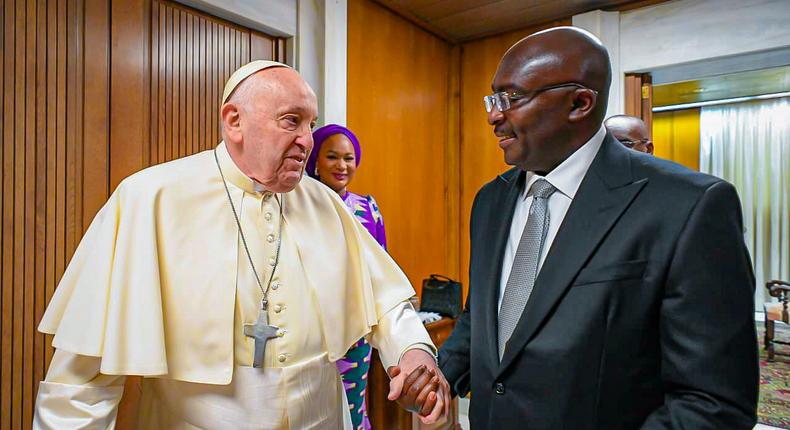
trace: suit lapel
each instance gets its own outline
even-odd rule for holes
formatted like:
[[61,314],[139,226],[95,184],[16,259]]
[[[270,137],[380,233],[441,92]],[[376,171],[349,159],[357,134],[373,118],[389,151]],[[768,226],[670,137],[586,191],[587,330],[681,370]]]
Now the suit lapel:
[[499,370],[500,374],[506,369],[537,331],[542,323],[565,293],[580,270],[585,264],[598,245],[646,183],[647,179],[634,181],[631,174],[630,157],[627,150],[608,134],[582,182],[554,240],[536,280],[534,289],[506,348]]
[[485,256],[491,256],[481,267],[485,272],[481,278],[487,287],[485,304],[486,333],[488,352],[488,356],[491,361],[493,370],[497,368],[499,361],[497,338],[499,286],[501,275],[503,254],[508,240],[515,204],[522,190],[525,174],[521,169],[514,168],[499,177],[500,183],[488,209],[488,225],[486,237],[490,239],[486,241],[483,247]]

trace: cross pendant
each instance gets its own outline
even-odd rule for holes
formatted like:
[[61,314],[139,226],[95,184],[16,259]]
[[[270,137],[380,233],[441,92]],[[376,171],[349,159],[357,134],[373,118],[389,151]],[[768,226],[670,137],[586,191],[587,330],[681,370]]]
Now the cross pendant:
[[278,327],[268,324],[268,316],[264,300],[262,308],[259,313],[258,319],[255,324],[244,324],[244,334],[255,339],[255,345],[253,367],[258,368],[262,368],[264,358],[266,343],[269,339],[275,338],[277,335]]

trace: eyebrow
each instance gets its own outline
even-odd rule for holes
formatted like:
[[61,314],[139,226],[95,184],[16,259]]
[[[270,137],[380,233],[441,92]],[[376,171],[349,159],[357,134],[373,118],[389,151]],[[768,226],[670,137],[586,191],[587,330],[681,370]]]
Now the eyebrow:
[[493,92],[522,92],[529,91],[529,90],[523,87],[516,84],[511,83],[507,83],[507,84],[500,87],[498,90],[492,82],[491,88]]
[[355,156],[355,152],[346,152],[342,153],[337,151],[333,149],[329,149],[328,152],[328,154],[345,155],[351,155]]
[[288,105],[282,108],[276,110],[276,115],[279,117],[283,115],[297,113],[306,116],[311,117],[311,122],[317,121],[317,115],[313,116],[311,112],[308,111],[305,107],[296,105]]

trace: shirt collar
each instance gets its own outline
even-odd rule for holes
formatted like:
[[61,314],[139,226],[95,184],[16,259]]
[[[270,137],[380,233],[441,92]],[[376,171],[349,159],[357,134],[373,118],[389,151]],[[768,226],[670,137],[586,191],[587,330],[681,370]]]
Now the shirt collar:
[[543,178],[556,188],[559,192],[571,199],[573,199],[585,175],[596,155],[606,135],[606,131],[603,124],[600,129],[584,144],[567,158],[547,175],[543,177],[533,172],[528,171],[522,198],[526,199],[533,183],[539,179]]
[[261,194],[266,192],[263,185],[245,175],[239,168],[233,160],[228,152],[226,144],[223,140],[216,148],[218,160],[226,181],[248,193],[255,194]]

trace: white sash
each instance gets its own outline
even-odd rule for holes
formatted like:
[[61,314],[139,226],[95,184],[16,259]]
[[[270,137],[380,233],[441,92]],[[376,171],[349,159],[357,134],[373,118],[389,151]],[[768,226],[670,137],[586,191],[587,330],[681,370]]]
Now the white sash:
[[228,385],[211,385],[155,378],[144,379],[141,409],[140,428],[185,429],[325,429],[351,428],[350,416],[340,377],[335,364],[328,361],[324,354],[311,360],[283,368],[269,368],[235,367],[232,382]]

